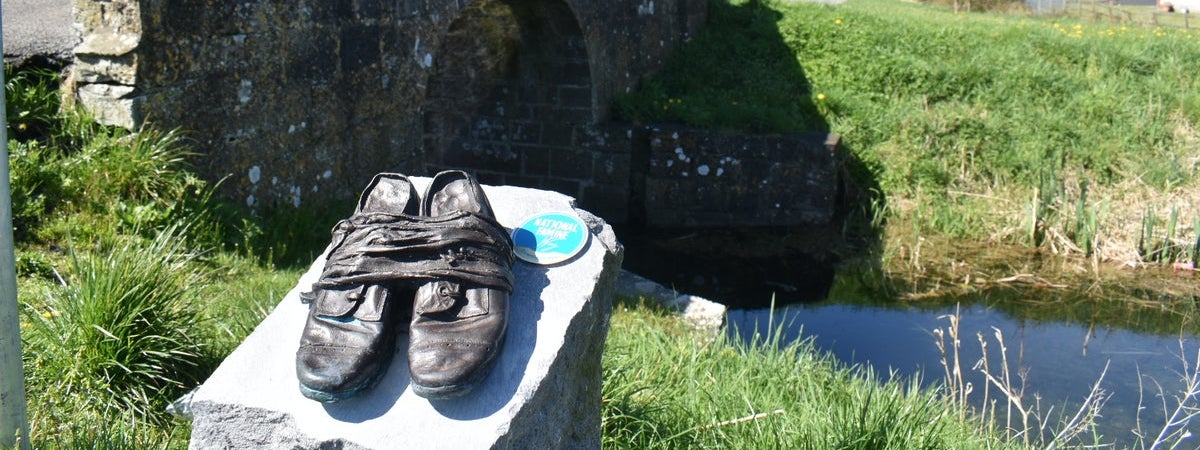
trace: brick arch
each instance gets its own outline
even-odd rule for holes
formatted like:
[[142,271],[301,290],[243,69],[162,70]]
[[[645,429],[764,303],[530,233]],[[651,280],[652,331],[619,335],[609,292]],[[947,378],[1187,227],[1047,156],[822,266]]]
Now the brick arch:
[[429,74],[423,110],[423,145],[431,169],[464,168],[477,172],[484,181],[555,189],[571,195],[578,195],[580,181],[591,177],[593,155],[577,147],[581,138],[597,120],[587,42],[573,10],[562,0],[479,0],[462,9],[442,37]]

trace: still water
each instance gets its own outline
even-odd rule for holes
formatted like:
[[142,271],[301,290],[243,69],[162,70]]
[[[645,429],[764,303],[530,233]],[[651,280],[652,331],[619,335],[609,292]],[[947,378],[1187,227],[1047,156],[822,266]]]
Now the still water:
[[[1002,333],[1012,371],[1026,370],[1025,404],[1041,398],[1041,411],[1052,417],[1074,413],[1109,363],[1101,386],[1110,396],[1097,423],[1104,442],[1116,443],[1118,449],[1136,446],[1139,414],[1144,435],[1155,436],[1164,423],[1163,400],[1155,386],[1162,386],[1168,408],[1176,407],[1173,397],[1183,393],[1181,354],[1194,365],[1200,348],[1194,317],[1200,314],[1200,290],[1193,275],[1139,271],[1104,272],[1105,285],[1093,287],[1090,279],[1069,282],[1078,289],[1027,289],[1006,285],[913,302],[885,301],[877,306],[863,306],[863,299],[883,296],[857,284],[852,274],[838,274],[832,257],[812,256],[805,250],[834,239],[775,230],[708,230],[683,232],[631,233],[621,239],[626,246],[625,268],[686,293],[728,304],[730,333],[766,335],[782,325],[783,340],[812,339],[816,347],[847,363],[870,367],[878,374],[913,377],[920,373],[926,385],[942,384],[944,371],[932,331],[950,326],[945,317],[959,309],[961,346],[959,359],[974,389],[973,400],[980,405],[985,381],[983,375],[970,369],[981,356],[978,334],[988,339],[989,360],[996,369],[1000,364],[995,329]],[[1072,272],[1056,265],[1055,259],[1039,258],[1026,252],[1005,253],[989,245],[976,249],[957,241],[952,256],[988,268],[984,272],[1013,273],[1031,271],[1069,280]],[[1176,448],[1200,448],[1199,436]],[[784,306],[775,308],[773,325],[769,323],[771,302]],[[1200,436],[1200,422],[1189,429]],[[960,296],[962,307],[953,306]],[[1003,403],[996,408],[1003,415]]]
[[[950,322],[944,316],[958,312],[960,319],[960,361],[966,370],[982,357],[977,335],[985,336],[993,369],[1000,364],[995,332],[1002,332],[1011,367],[1027,370],[1025,403],[1040,395],[1043,412],[1053,407],[1051,415],[1056,418],[1065,410],[1074,413],[1108,363],[1101,387],[1111,395],[1098,422],[1105,442],[1116,442],[1118,449],[1135,444],[1139,409],[1144,433],[1155,436],[1164,423],[1163,404],[1155,384],[1163,386],[1168,408],[1174,408],[1174,396],[1183,393],[1181,353],[1194,367],[1200,342],[1193,337],[1163,336],[1104,327],[1018,319],[984,305],[939,308],[871,307],[822,302],[775,309],[772,326],[770,309],[732,310],[728,315],[731,332],[749,338],[756,332],[763,336],[783,323],[784,340],[811,339],[818,348],[831,353],[844,362],[870,367],[877,373],[911,378],[920,372],[929,383],[942,381],[944,370],[932,330],[949,326]],[[983,375],[976,371],[967,370],[977,404],[982,401]],[[1200,448],[1200,437],[1193,437],[1178,448]],[[1200,435],[1200,424],[1191,424],[1190,432]]]

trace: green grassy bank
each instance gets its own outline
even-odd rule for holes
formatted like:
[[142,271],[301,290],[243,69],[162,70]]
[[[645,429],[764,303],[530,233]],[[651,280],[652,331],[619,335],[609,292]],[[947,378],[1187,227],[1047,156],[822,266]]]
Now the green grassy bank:
[[[892,279],[918,285],[940,271],[942,286],[1004,286],[1004,278],[977,270],[967,242],[1025,248],[1024,261],[1055,252],[1090,274],[1108,263],[1182,262],[1194,257],[1197,219],[1196,174],[1200,161],[1195,125],[1200,109],[1195,77],[1200,66],[1200,36],[1194,32],[950,12],[900,1],[856,0],[838,6],[737,0],[712,2],[711,24],[638,92],[618,101],[617,108],[628,121],[681,123],[758,132],[827,130],[844,135],[846,171],[865,199],[860,228]],[[162,411],[169,402],[204,378],[289,289],[327,237],[336,215],[316,217],[287,206],[253,217],[215,197],[215,187],[190,173],[187,133],[148,129],[133,133],[102,127],[76,112],[59,113],[55,80],[34,72],[6,77],[20,299],[32,438],[36,448],[183,448],[189,428]],[[750,343],[700,337],[662,312],[627,301],[615,311],[604,364],[604,443],[609,448],[1003,448],[1012,446],[940,393],[840,365],[803,342],[781,346],[768,337]],[[1039,271],[1040,266],[1012,262],[999,275]]]
[[1200,117],[1200,31],[1090,23],[1015,15],[963,14],[919,4],[886,0],[851,0],[838,6],[784,1],[712,1],[709,26],[640,90],[617,103],[624,118],[641,123],[671,122],[758,132],[828,130],[842,135],[847,173],[868,197],[865,223],[888,225],[871,230],[881,236],[879,252],[894,269],[922,269],[921,254],[936,255],[939,242],[1003,244],[1121,264],[1189,262],[1195,257],[1200,200],[1195,181],[1200,159],[1196,122]]
[[[297,246],[297,236],[326,234],[330,224],[314,218],[294,219],[299,212],[277,211],[274,219],[244,214],[213,196],[213,186],[191,175],[186,133],[145,129],[135,134],[95,125],[87,116],[74,111],[58,112],[53,73],[8,73],[10,156],[17,227],[19,295],[29,418],[34,449],[122,449],[185,448],[190,434],[188,423],[166,413],[166,406],[205,378],[295,283],[314,249],[324,245],[328,237],[313,238],[311,247]],[[750,343],[700,336],[665,312],[630,301],[616,309],[604,361],[603,437],[606,448],[1008,448],[996,432],[976,422],[936,391],[920,388],[916,382],[883,382],[874,374],[840,365],[805,342],[784,345],[770,338]],[[310,223],[312,230],[294,229],[294,223]]]
[[632,300],[618,303],[604,356],[603,440],[605,448],[680,448],[897,449],[951,449],[1024,448],[1019,441],[1004,442],[996,431],[974,421],[940,392],[921,388],[918,380],[881,381],[880,376],[860,367],[847,367],[829,355],[819,353],[807,340],[785,343],[772,336],[761,336],[752,342],[703,335],[680,322],[673,314]]

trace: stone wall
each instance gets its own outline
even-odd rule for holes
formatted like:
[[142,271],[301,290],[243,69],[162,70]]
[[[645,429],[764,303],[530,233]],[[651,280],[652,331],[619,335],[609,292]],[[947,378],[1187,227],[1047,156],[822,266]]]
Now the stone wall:
[[75,0],[75,21],[81,25],[83,42],[76,50],[71,86],[78,101],[107,123],[135,129],[146,122],[188,130],[194,148],[204,155],[197,168],[212,181],[227,177],[222,187],[252,209],[275,204],[315,204],[352,199],[375,172],[421,173],[451,167],[474,169],[487,181],[554,189],[578,197],[583,206],[606,203],[593,209],[615,222],[623,221],[625,210],[611,199],[629,196],[629,149],[605,122],[612,96],[633,89],[637,80],[660,66],[670,51],[703,25],[707,0],[461,0],[452,2],[424,0]]
[[734,226],[783,226],[830,223],[833,219],[837,198],[839,166],[837,152],[840,139],[838,135],[819,133],[780,135],[747,135],[658,125],[647,130],[646,162],[644,176],[635,175],[643,184],[640,189],[645,224],[654,227],[696,226],[703,227]]
[[628,201],[628,145],[606,139],[608,126],[596,124],[600,119],[589,68],[587,43],[567,4],[552,0],[528,0],[517,3],[479,3],[467,8],[447,33],[439,60],[434,63],[424,111],[424,147],[428,157],[429,172],[449,168],[466,168],[476,172],[484,183],[513,185],[555,190],[582,199],[588,208],[611,220],[623,220]]

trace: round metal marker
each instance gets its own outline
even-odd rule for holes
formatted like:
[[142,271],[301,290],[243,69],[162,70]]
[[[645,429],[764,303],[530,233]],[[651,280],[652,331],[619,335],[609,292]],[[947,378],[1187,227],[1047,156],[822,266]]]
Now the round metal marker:
[[575,214],[567,212],[548,212],[533,215],[512,231],[515,255],[522,260],[538,265],[553,265],[569,260],[578,254],[589,242],[591,233],[586,226]]

